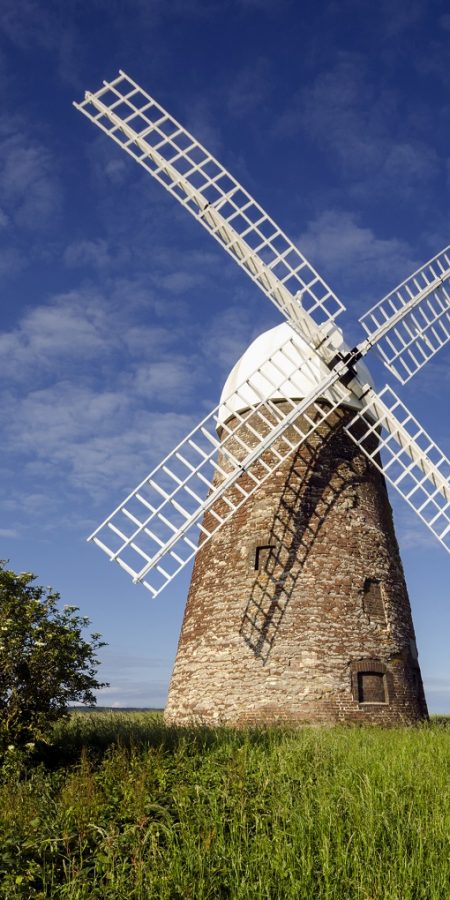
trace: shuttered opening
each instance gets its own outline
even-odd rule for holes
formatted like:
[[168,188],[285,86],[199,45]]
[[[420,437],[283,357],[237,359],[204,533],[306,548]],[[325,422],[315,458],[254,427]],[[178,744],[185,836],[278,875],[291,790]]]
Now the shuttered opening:
[[362,671],[357,673],[358,695],[358,701],[361,703],[386,703],[386,698],[385,681],[384,674],[379,672]]

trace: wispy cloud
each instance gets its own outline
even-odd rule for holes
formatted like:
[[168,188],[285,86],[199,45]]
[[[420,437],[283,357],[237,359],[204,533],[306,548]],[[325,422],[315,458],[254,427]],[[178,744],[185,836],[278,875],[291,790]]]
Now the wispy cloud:
[[29,229],[38,229],[46,226],[58,214],[61,204],[61,190],[58,176],[55,173],[55,161],[50,150],[31,136],[20,121],[9,123],[4,119],[0,126],[0,200],[4,210],[17,226]]
[[[91,266],[100,269],[111,267],[116,258],[116,254],[112,252],[106,240],[102,238],[94,240],[77,240],[68,245],[64,253],[64,260],[68,266],[80,266],[84,268]],[[123,254],[120,262],[123,262]]]
[[0,118],[0,276],[11,278],[29,268],[37,258],[50,257],[52,253],[50,236],[58,223],[63,201],[63,192],[58,172],[58,166],[53,152],[45,142],[45,138],[36,136],[42,128],[34,130],[27,119],[15,112],[8,114],[8,101],[4,100],[2,114]]
[[260,301],[260,314],[255,318],[254,307],[247,304],[242,297],[240,303],[233,303],[216,314],[203,328],[200,335],[199,346],[206,359],[219,365],[222,375],[225,376],[243,353],[253,339],[265,329],[277,324],[279,320],[276,313],[271,317],[271,310],[264,297],[256,297],[256,302]]
[[79,85],[79,73],[84,55],[84,45],[81,39],[73,8],[66,5],[63,26],[60,19],[58,6],[51,0],[44,7],[33,0],[3,0],[0,9],[0,30],[8,41],[21,51],[36,50],[53,56],[57,67],[58,75],[63,81],[72,85]]
[[388,189],[404,196],[417,192],[418,184],[428,184],[441,173],[442,164],[424,129],[419,134],[415,125],[417,110],[404,108],[399,116],[400,97],[394,89],[377,83],[369,74],[367,60],[358,54],[341,52],[333,66],[322,71],[289,102],[289,107],[282,112],[275,127],[279,135],[285,137],[304,132],[323,155],[339,165],[344,176],[352,181],[347,187],[354,197],[362,198],[379,191]]
[[213,154],[219,156],[223,150],[223,141],[218,118],[213,115],[209,99],[203,94],[199,94],[190,105],[183,123],[190,132]]
[[[80,493],[91,498],[92,504],[103,502],[111,494],[114,503],[148,473],[202,416],[210,368],[219,365],[207,346],[192,340],[184,321],[177,324],[172,315],[172,303],[162,303],[162,296],[152,305],[152,291],[119,280],[106,297],[92,287],[69,292],[25,312],[15,328],[0,336],[0,355],[5,367],[0,418],[2,424],[4,461],[21,467],[22,491],[36,496],[36,502],[25,507],[21,493],[10,488],[7,497],[9,514],[30,521],[45,515],[53,519],[48,502],[40,503],[38,493],[31,488],[38,483],[49,489],[49,497],[72,510],[68,517],[86,517]],[[152,327],[145,322],[150,313],[156,325]],[[131,291],[130,303],[126,302],[127,290]]]
[[[34,392],[5,409],[4,424],[5,443],[12,454],[22,461],[22,477],[32,482],[51,485],[62,503],[68,500],[72,507],[73,490],[81,490],[95,501],[112,494],[130,489],[147,474],[150,470],[194,424],[194,416],[181,412],[149,412],[145,402],[139,403],[135,398],[129,403],[125,392],[103,391],[62,383],[43,390]],[[34,508],[38,515],[43,510]]]
[[190,402],[198,384],[202,381],[202,372],[195,357],[188,357],[176,356],[172,354],[170,358],[143,364],[137,366],[130,379],[130,392],[145,399],[150,402],[155,400],[161,405],[178,409]]
[[417,515],[392,486],[388,485],[388,489],[394,510],[395,524],[397,534],[402,550],[407,551],[434,551],[440,553],[439,544],[436,538],[424,523],[420,519]]
[[0,528],[0,537],[7,538],[16,538],[19,536],[19,532],[16,529],[12,528]]
[[0,334],[0,357],[7,368],[8,378],[23,381],[32,377],[35,385],[44,374],[48,373],[54,375],[54,368],[58,360],[64,360],[66,366],[70,358],[75,362],[93,357],[97,358],[110,347],[114,340],[108,323],[108,311],[101,299],[86,292],[74,292],[56,297],[51,303],[28,309],[14,330]]
[[406,32],[423,19],[425,11],[423,0],[398,0],[394,6],[389,0],[382,0],[380,7],[382,15],[383,28],[386,38],[396,38],[402,33]]
[[23,48],[28,46],[30,42],[35,42],[39,45],[47,48],[53,43],[52,30],[49,26],[48,17],[44,15],[37,5],[33,0],[18,0],[18,2],[11,2],[11,0],[6,0],[2,5],[0,17],[1,28],[5,35],[17,46]]
[[270,92],[270,68],[269,61],[265,58],[261,57],[252,60],[251,64],[244,67],[236,73],[227,86],[227,106],[229,113],[237,118],[245,117],[252,113],[258,105],[265,102],[269,104]]
[[159,279],[161,286],[170,293],[181,295],[185,295],[187,291],[200,285],[204,282],[205,278],[201,271],[196,272],[179,270],[165,275]]
[[371,227],[362,225],[356,215],[344,210],[332,209],[321,213],[309,222],[307,229],[298,238],[297,242],[302,251],[320,268],[339,276],[344,285],[348,288],[377,291],[379,286],[388,290],[415,270],[418,264],[408,243],[403,239],[378,237]]
[[15,273],[26,267],[27,261],[25,254],[15,246],[7,246],[0,249],[0,275],[7,276]]

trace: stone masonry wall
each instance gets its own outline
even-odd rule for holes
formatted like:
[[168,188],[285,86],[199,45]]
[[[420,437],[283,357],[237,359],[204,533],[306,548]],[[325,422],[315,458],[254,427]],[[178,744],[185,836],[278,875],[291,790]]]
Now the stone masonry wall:
[[165,713],[166,721],[179,724],[192,722],[242,724],[246,723],[351,721],[388,724],[411,723],[428,717],[408,597],[384,479],[342,429],[342,424],[352,413],[340,408],[297,452],[290,456],[197,554]]

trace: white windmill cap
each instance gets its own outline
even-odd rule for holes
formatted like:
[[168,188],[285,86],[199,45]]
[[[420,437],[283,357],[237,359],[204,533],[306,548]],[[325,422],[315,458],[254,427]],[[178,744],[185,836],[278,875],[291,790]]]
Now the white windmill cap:
[[[299,400],[305,397],[329,375],[329,370],[318,355],[310,359],[310,351],[307,344],[291,327],[288,323],[284,322],[258,336],[249,346],[230,372],[222,391],[218,419],[218,427],[223,424],[237,412],[241,412],[258,404],[261,398],[257,392],[258,386],[262,392],[267,392],[268,380],[273,383],[273,365],[271,360],[276,361],[278,373],[281,369],[286,376],[281,392],[276,386],[270,392],[270,399],[275,400],[290,399]],[[365,364],[360,360],[356,365],[357,374],[361,382],[373,386],[373,380]],[[331,342],[337,351],[345,351],[349,349],[345,344],[340,330],[334,326]],[[349,391],[347,406],[357,409],[361,407],[360,401]],[[334,404],[339,397],[332,388],[324,393],[324,397]],[[290,340],[289,357],[278,351]],[[249,378],[251,384],[246,383]]]

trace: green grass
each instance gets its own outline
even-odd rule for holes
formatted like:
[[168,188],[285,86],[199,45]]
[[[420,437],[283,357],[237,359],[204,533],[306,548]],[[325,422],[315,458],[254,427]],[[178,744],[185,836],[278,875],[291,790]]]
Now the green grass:
[[211,898],[251,898],[369,900],[447,900],[450,896],[450,726],[444,719],[416,729],[336,728],[269,729],[244,731],[166,728],[156,713],[75,714],[55,730],[55,748],[25,774],[6,773],[0,788],[0,888],[1,898],[96,898],[205,900]]

